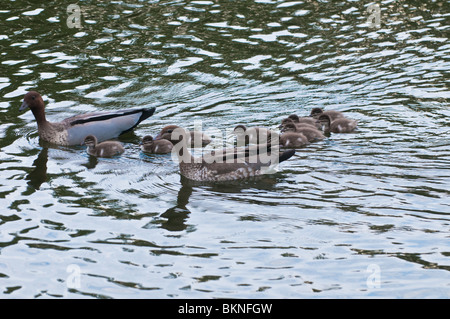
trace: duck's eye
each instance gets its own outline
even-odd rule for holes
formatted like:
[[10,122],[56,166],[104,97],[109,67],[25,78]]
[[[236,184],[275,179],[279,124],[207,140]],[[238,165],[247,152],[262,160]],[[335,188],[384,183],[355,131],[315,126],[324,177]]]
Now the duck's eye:
[[32,100],[35,100],[35,96],[32,96]]
[[166,132],[171,133],[174,131],[171,129]]

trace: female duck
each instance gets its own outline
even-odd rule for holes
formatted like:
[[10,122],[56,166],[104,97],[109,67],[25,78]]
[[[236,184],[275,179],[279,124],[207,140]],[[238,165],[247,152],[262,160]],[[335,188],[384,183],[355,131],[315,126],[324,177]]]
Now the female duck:
[[176,145],[174,150],[178,157],[180,173],[188,179],[196,181],[226,181],[237,180],[261,175],[267,172],[274,165],[290,158],[295,154],[295,150],[290,150],[283,152],[278,152],[278,147],[271,148],[265,144],[263,148],[260,145],[243,148],[229,149],[223,152],[213,152],[200,158],[194,158],[189,152],[187,146],[187,133],[183,130],[178,130],[177,134],[180,138],[180,143]]
[[45,113],[45,105],[40,93],[33,91],[29,91],[25,96],[22,104],[19,110],[22,111],[29,107],[35,118],[38,128],[38,133],[41,139],[53,144],[64,145],[80,145],[84,140],[87,135],[94,135],[100,141],[117,137],[122,134],[131,130],[154,113],[155,108],[126,109],[118,111],[89,113],[74,116],[66,119],[60,122],[51,122],[47,121]]
[[142,151],[149,153],[160,154],[166,154],[171,152],[173,148],[173,144],[169,141],[165,139],[155,140],[150,135],[144,136],[142,141],[141,146]]
[[97,138],[93,135],[89,135],[84,138],[84,143],[87,147],[87,154],[98,157],[111,157],[122,154],[124,151],[124,147],[120,142],[114,141],[105,141],[97,144]]

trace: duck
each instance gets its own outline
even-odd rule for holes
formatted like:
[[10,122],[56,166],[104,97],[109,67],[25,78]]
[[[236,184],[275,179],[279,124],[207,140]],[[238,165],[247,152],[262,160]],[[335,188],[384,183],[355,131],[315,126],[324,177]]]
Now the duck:
[[320,124],[318,124],[316,119],[309,117],[299,117],[299,116],[295,114],[290,114],[287,119],[289,119],[293,121],[294,123],[299,124],[305,124],[310,125],[319,129],[320,129]]
[[306,137],[309,142],[313,142],[315,141],[322,140],[325,138],[324,134],[320,131],[318,129],[304,126],[297,126],[293,123],[287,123],[281,130],[283,134],[282,135],[286,133],[287,132],[292,132],[301,133]]
[[156,140],[154,140],[152,136],[148,135],[147,135],[143,137],[141,144],[141,150],[148,153],[161,154],[166,154],[171,152],[173,148],[173,144],[168,140],[164,139]]
[[[202,132],[198,131],[190,131],[184,130],[189,133],[188,140],[188,144],[192,147],[200,147],[198,146],[204,147],[211,143],[211,138],[206,134]],[[173,136],[172,133],[181,127],[174,125],[168,125],[161,129],[161,130],[154,139],[154,141],[164,139],[170,141],[174,145],[180,142],[179,136]]]
[[87,145],[87,154],[97,157],[111,157],[116,156],[122,154],[125,150],[123,146],[120,142],[114,141],[106,141],[99,143],[97,139],[94,135],[89,135],[85,137],[83,144]]
[[47,121],[45,111],[45,104],[40,94],[34,90],[26,93],[19,111],[31,110],[37,123],[39,137],[43,140],[52,144],[68,146],[73,145],[79,145],[84,142],[84,138],[88,135],[94,135],[100,141],[102,141],[117,137],[134,129],[140,123],[151,116],[155,112],[155,108],[147,108],[125,109],[116,111],[87,113],[73,116],[65,119],[59,122],[53,122]]
[[332,110],[323,111],[323,109],[321,108],[314,108],[311,110],[310,117],[317,119],[318,119],[320,115],[324,114],[329,116],[332,121],[338,118],[344,118],[344,117],[343,113],[338,111]]
[[344,118],[338,118],[334,120],[332,120],[330,116],[325,114],[324,114],[320,116],[319,115],[318,121],[322,124],[325,134],[329,134],[330,132],[335,133],[350,133],[354,131],[357,127],[357,121],[352,119]]
[[300,148],[305,146],[309,144],[309,142],[305,135],[301,133],[295,132],[286,132],[282,134],[281,134],[279,138],[280,145],[284,148]]
[[280,152],[278,146],[266,145],[254,145],[245,148],[241,147],[212,152],[201,157],[193,157],[187,147],[187,142],[188,138],[186,132],[180,131],[180,143],[175,146],[175,152],[178,158],[179,164],[180,174],[190,180],[204,182],[234,181],[262,175],[270,172],[273,166],[289,159],[295,154],[295,150],[292,149]]
[[234,128],[233,132],[237,137],[237,141],[239,146],[243,143],[243,145],[254,144],[259,144],[270,143],[270,141],[274,132],[266,128],[262,127],[248,127],[242,124],[239,124]]
[[280,130],[281,129],[283,128],[288,124],[292,124],[296,126],[298,128],[304,127],[308,127],[314,129],[321,129],[321,127],[320,122],[318,126],[317,124],[317,120],[310,118],[315,124],[313,125],[306,122],[302,122],[298,123],[294,122],[291,118],[286,118],[282,120],[281,125],[279,125]]

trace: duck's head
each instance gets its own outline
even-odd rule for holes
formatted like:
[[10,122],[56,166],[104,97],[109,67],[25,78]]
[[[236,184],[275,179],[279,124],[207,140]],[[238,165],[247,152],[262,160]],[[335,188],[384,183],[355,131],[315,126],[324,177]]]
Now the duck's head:
[[97,138],[93,135],[89,135],[85,137],[83,144],[89,147],[95,147],[97,143]]
[[172,141],[172,133],[178,129],[182,129],[179,126],[175,125],[170,125],[166,126],[162,129],[161,130],[154,139],[155,140],[165,139],[168,140]]
[[247,129],[245,125],[241,124],[240,124],[236,126],[233,131],[234,134],[241,134],[245,133],[245,132]]
[[310,116],[314,118],[318,118],[323,112],[324,111],[320,108],[313,108],[311,111]]
[[292,132],[296,132],[296,127],[294,123],[292,122],[290,123],[288,123],[284,125],[283,126],[281,130],[281,132],[287,132],[291,131]]
[[279,124],[279,128],[283,128],[284,126],[288,124],[293,123],[293,120],[292,119],[288,117],[288,118],[283,119],[280,125]]
[[41,96],[38,92],[34,91],[29,91],[24,97],[23,102],[20,108],[19,107],[19,111],[23,111],[29,108],[33,111],[36,110],[45,108],[45,105],[43,100]]
[[154,140],[152,136],[148,135],[147,135],[145,136],[144,136],[140,144],[141,145],[149,145],[153,144]]
[[330,116],[326,114],[323,114],[319,116],[317,121],[319,122],[322,127],[328,128],[330,126],[331,120]]
[[298,123],[299,122],[299,118],[298,115],[294,114],[292,114],[287,117],[292,120],[294,123]]

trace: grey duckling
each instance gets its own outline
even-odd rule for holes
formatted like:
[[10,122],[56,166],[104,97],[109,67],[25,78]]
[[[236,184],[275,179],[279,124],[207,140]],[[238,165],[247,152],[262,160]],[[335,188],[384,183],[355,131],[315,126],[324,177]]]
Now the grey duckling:
[[319,108],[314,108],[311,110],[310,117],[317,119],[322,115],[328,115],[332,121],[338,118],[342,118],[345,116],[342,114],[343,113],[338,111],[332,110],[323,111],[323,109]]
[[25,96],[22,104],[19,110],[23,111],[28,108],[31,110],[37,123],[38,133],[41,139],[53,144],[64,145],[80,145],[84,140],[87,135],[94,135],[100,141],[107,140],[118,136],[131,130],[154,113],[155,108],[124,109],[117,111],[87,113],[74,116],[63,120],[59,122],[51,122],[47,121],[45,113],[45,104],[40,94],[34,91],[30,91]]
[[282,129],[288,124],[292,124],[296,126],[298,128],[304,127],[308,127],[314,129],[321,129],[321,127],[320,123],[317,123],[317,120],[310,118],[314,123],[316,123],[315,125],[309,124],[311,123],[303,122],[297,123],[293,121],[293,120],[289,118],[285,118],[279,126],[280,129]]
[[299,124],[307,124],[312,126],[318,129],[320,129],[320,125],[321,124],[317,123],[316,119],[309,117],[300,117],[295,114],[292,114],[288,116],[288,119],[291,119],[294,123]]
[[282,134],[281,134],[279,139],[280,141],[280,145],[285,148],[298,148],[303,147],[309,144],[309,142],[307,138],[302,133],[292,132],[287,132]]
[[141,150],[148,153],[161,154],[166,154],[171,152],[173,148],[173,144],[168,140],[164,139],[156,140],[154,140],[152,136],[148,135],[143,137],[141,144]]
[[105,141],[97,144],[97,138],[93,135],[89,135],[84,138],[84,143],[87,147],[87,154],[98,157],[111,157],[122,154],[124,151],[124,147],[120,142],[114,141]]
[[[226,152],[213,152],[200,158],[194,158],[190,153],[187,147],[185,130],[177,132],[181,138],[181,143],[176,145],[176,152],[179,161],[180,173],[185,177],[191,180],[211,182],[212,181],[227,181],[238,180],[261,175],[267,173],[272,166],[288,159],[295,154],[295,150],[289,150],[282,152],[278,152],[278,146],[255,145],[245,148],[239,148],[230,149]],[[262,152],[257,151],[262,149]],[[269,152],[266,152],[267,148]]]
[[325,134],[329,134],[330,132],[335,133],[349,133],[354,131],[357,127],[357,121],[352,119],[344,118],[338,118],[334,120],[331,120],[330,116],[325,114],[320,116],[318,120],[322,124]]
[[[197,131],[185,131],[188,132],[188,144],[192,147],[203,147],[211,143],[211,138],[204,133]],[[154,141],[164,139],[170,141],[175,146],[180,140],[176,137],[172,137],[172,133],[176,130],[181,128],[176,125],[168,125],[163,128],[157,135],[154,139]]]
[[283,134],[282,135],[286,132],[294,132],[301,133],[306,137],[309,142],[313,142],[315,141],[322,140],[325,138],[324,134],[320,131],[318,129],[304,126],[298,126],[298,128],[295,124],[291,123],[289,123],[284,126],[282,130]]
[[275,133],[268,129],[263,127],[248,127],[242,124],[238,124],[234,129],[233,132],[237,137],[239,147],[243,141],[244,145],[251,144],[261,144],[270,143],[272,137]]

